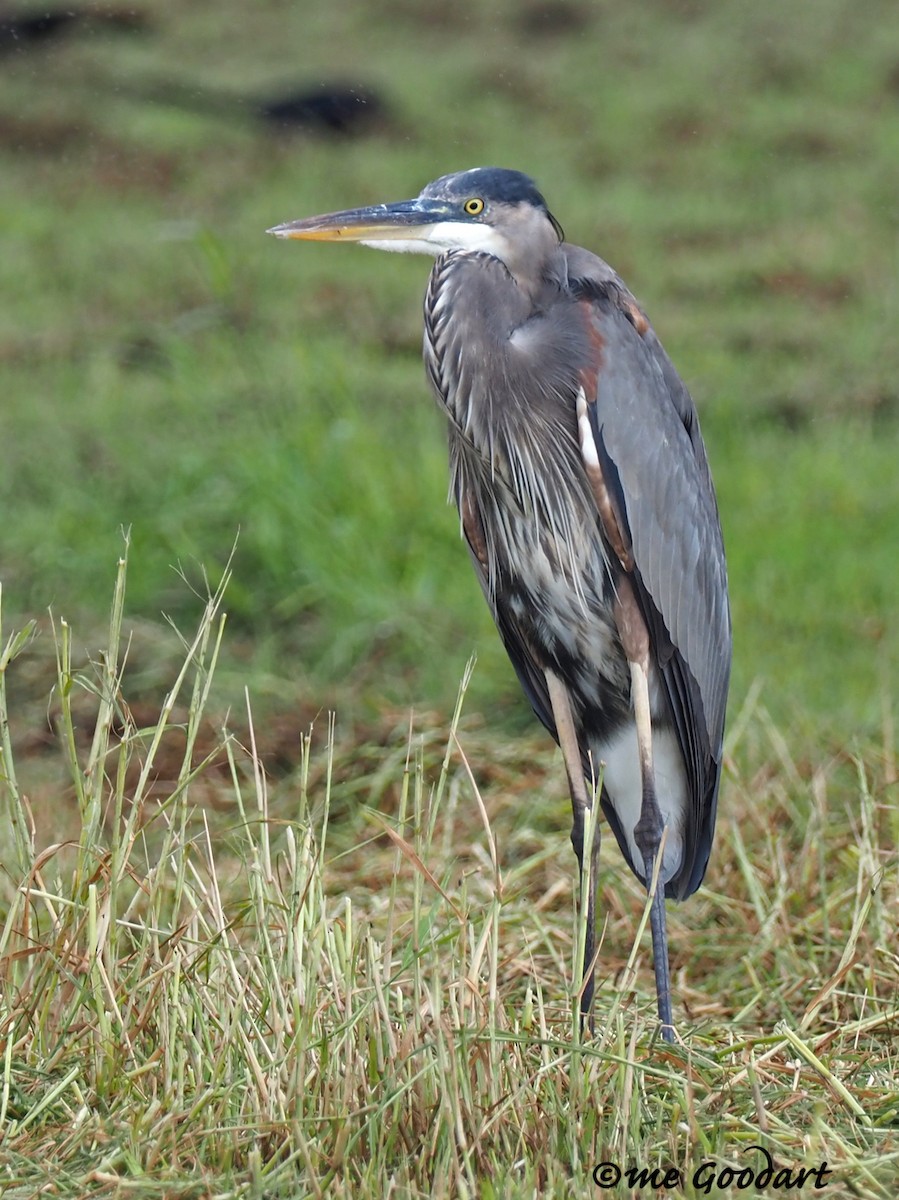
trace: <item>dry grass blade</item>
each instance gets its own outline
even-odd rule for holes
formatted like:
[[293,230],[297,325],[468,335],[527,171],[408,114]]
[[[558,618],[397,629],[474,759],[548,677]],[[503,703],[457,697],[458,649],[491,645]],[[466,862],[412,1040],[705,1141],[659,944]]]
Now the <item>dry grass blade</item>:
[[[604,932],[596,1041],[572,1038],[572,1002],[564,983],[571,943],[584,935],[572,914],[570,861],[563,832],[535,827],[538,814],[513,792],[523,765],[515,749],[462,724],[461,701],[449,731],[427,727],[381,748],[394,773],[395,818],[357,808],[359,746],[341,744],[332,719],[322,740],[306,735],[297,773],[279,781],[268,776],[252,712],[246,749],[225,730],[214,749],[200,737],[223,628],[216,595],[206,606],[173,683],[191,695],[177,777],[150,798],[147,758],[162,752],[172,706],[140,737],[127,725],[113,758],[110,714],[129,712],[121,654],[101,655],[95,678],[73,669],[68,650],[60,654],[60,687],[90,690],[101,729],[86,741],[61,731],[81,781],[82,834],[73,848],[38,844],[23,870],[11,841],[0,945],[0,1182],[7,1196],[50,1194],[296,1197],[308,1195],[583,1196],[597,1164],[614,1161],[624,1183],[675,1173],[689,1196],[698,1170],[730,1171],[749,1166],[748,1145],[764,1145],[778,1163],[811,1170],[825,1158],[832,1181],[869,1200],[887,1200],[897,1157],[895,1066],[897,960],[876,940],[897,888],[873,800],[880,783],[872,773],[815,775],[811,797],[778,752],[764,804],[808,891],[800,898],[788,889],[764,822],[732,825],[742,784],[731,783],[708,887],[691,906],[669,910],[675,989],[696,1012],[681,1024],[682,1048],[655,1045],[651,973],[639,966],[633,914],[646,896],[616,868],[601,879]],[[801,823],[803,805],[828,822],[828,858]],[[548,754],[540,769],[554,787],[558,767]],[[869,804],[859,847],[857,804]],[[196,806],[193,795],[216,797],[212,807]],[[531,762],[528,790],[541,787]],[[120,625],[117,599],[109,637]]]
[[454,901],[427,867],[413,847],[385,822],[381,827],[403,856],[442,897],[452,909],[458,920],[464,920],[463,914]]

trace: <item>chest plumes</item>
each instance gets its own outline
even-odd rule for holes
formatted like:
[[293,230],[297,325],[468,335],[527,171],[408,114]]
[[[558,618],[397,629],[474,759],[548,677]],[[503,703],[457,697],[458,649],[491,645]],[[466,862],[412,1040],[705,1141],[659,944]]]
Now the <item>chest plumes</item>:
[[540,558],[548,570],[582,586],[585,556],[596,529],[595,509],[585,479],[577,437],[575,398],[589,358],[589,344],[578,323],[558,318],[571,315],[568,303],[559,304],[559,287],[553,287],[553,304],[543,309],[539,300],[520,291],[504,265],[485,254],[454,253],[440,257],[434,267],[426,296],[424,351],[428,374],[449,422],[451,493],[465,521],[474,522],[475,534],[483,540],[491,591],[499,579],[517,574],[514,563]]

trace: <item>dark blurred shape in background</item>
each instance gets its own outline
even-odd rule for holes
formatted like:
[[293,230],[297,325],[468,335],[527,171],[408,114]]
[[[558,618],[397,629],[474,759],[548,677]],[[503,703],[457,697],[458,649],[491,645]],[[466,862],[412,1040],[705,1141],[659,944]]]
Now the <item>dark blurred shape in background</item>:
[[[298,132],[339,136],[359,134],[387,124],[387,106],[381,97],[369,87],[343,80],[324,80],[300,86],[293,85],[267,95],[248,96],[209,87],[199,82],[173,79],[151,79],[145,82],[109,80],[108,84],[120,96],[141,102],[155,103],[219,120],[256,122],[277,133]],[[92,9],[8,10],[0,2],[0,57],[18,55],[70,37],[73,33],[107,31],[134,33],[146,33],[151,25],[142,14],[126,9]]]
[[531,37],[542,38],[549,36],[557,36],[561,37],[580,34],[590,25],[592,13],[589,7],[562,0],[535,0],[519,9],[516,19],[516,26],[524,34]]
[[149,26],[145,16],[131,10],[121,9],[90,10],[66,8],[46,11],[8,10],[0,7],[0,56],[24,52],[71,35],[75,32],[93,31],[99,28],[121,32],[134,33],[144,32]]
[[255,107],[256,114],[276,128],[304,127],[341,134],[352,134],[363,131],[376,124],[386,124],[387,109],[381,98],[368,87],[323,84],[318,87],[292,93],[288,92],[259,102]]
[[369,87],[343,82],[323,82],[307,87],[289,88],[265,97],[244,96],[214,88],[170,80],[135,86],[117,85],[118,95],[169,106],[185,111],[224,120],[249,120],[263,123],[274,133],[306,133],[346,136],[369,132],[376,128],[383,128],[387,122],[387,107],[383,99]]

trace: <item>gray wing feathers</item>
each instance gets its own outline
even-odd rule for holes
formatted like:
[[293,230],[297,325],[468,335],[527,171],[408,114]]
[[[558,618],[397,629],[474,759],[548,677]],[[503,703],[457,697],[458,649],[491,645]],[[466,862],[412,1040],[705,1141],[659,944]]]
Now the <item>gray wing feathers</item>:
[[595,401],[589,408],[596,443],[614,468],[616,497],[631,542],[637,570],[671,640],[699,687],[708,752],[720,762],[731,651],[731,635],[724,554],[718,512],[705,451],[693,402],[651,327],[641,334],[625,313],[633,298],[609,266],[580,249],[569,256],[569,274],[578,273],[576,288],[593,301],[594,319],[603,344]]

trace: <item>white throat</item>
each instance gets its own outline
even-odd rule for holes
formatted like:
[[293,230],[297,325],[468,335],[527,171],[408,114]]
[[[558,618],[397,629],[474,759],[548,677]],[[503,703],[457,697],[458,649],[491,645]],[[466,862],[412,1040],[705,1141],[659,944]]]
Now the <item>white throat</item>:
[[485,252],[505,262],[509,249],[506,239],[490,226],[476,223],[448,221],[422,227],[408,238],[363,239],[360,244],[373,248],[390,252],[427,254],[433,256],[452,250],[461,250]]

